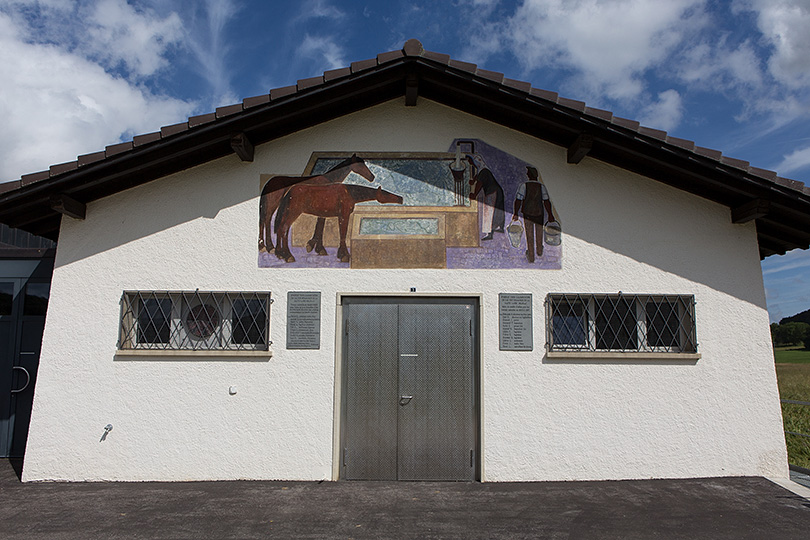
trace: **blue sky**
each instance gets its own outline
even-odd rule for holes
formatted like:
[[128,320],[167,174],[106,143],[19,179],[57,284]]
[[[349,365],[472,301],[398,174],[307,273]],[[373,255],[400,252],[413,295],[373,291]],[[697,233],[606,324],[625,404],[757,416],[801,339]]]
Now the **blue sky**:
[[[419,38],[425,47],[509,76],[632,119],[797,180],[810,181],[810,0],[452,0],[370,1],[130,0],[0,0],[0,113],[7,123],[0,136],[0,180],[10,180],[118,142],[278,87],[400,47],[407,38]],[[810,252],[796,251],[764,260],[763,271],[772,321],[810,308]]]

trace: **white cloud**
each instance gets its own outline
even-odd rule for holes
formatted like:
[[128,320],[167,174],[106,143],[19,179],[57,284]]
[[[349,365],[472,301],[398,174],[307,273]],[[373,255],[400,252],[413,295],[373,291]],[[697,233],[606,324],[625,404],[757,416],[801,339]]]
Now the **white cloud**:
[[810,83],[810,23],[810,3],[806,0],[740,0],[736,4],[738,10],[751,10],[757,13],[757,26],[774,50],[768,61],[769,70],[776,80],[792,88],[802,88]]
[[683,115],[683,105],[681,96],[676,90],[670,89],[658,94],[658,100],[643,108],[640,120],[643,125],[667,131],[671,131],[679,125]]
[[787,173],[799,170],[804,168],[810,166],[810,147],[807,147],[798,149],[787,155],[783,159],[775,168],[782,173]]
[[140,77],[149,76],[168,65],[164,55],[166,48],[180,41],[182,34],[182,23],[177,13],[172,13],[163,19],[147,11],[139,11],[123,0],[103,0],[89,7],[85,30],[85,38],[81,42],[88,55],[99,59],[112,69],[122,62],[132,74]]
[[677,47],[683,44],[688,37],[706,24],[702,8],[703,0],[671,0],[664,2],[653,0],[620,0],[609,2],[594,0],[526,0],[505,26],[510,48],[527,70],[549,66],[572,70],[582,86],[591,93],[602,94],[614,99],[635,98],[644,90],[643,73],[663,60]]
[[194,104],[154,94],[144,87],[107,72],[103,67],[66,46],[33,42],[24,25],[15,24],[19,19],[0,11],[0,80],[4,81],[0,96],[0,115],[4,120],[4,128],[0,133],[0,180],[11,180],[23,174],[45,169],[52,164],[76,159],[77,155],[93,152],[120,141],[123,134],[143,133],[185,118],[193,111]]
[[307,33],[296,51],[296,56],[306,59],[314,61],[316,73],[322,72],[326,70],[339,68],[348,65],[344,58],[344,52],[342,47],[337,44],[333,38],[325,36],[313,36]]

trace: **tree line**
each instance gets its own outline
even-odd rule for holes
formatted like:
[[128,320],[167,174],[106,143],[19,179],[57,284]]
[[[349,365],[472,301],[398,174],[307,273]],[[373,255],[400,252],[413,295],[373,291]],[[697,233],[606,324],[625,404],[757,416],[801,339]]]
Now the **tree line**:
[[780,322],[771,324],[771,333],[774,346],[783,346],[804,345],[806,350],[810,350],[810,309],[790,317],[783,318]]

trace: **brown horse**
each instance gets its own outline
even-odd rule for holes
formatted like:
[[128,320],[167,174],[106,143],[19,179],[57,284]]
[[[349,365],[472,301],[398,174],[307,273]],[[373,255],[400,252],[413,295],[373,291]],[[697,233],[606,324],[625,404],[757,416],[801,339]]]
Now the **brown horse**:
[[354,153],[351,157],[339,163],[325,174],[301,177],[280,176],[272,177],[264,186],[260,198],[259,250],[271,253],[274,249],[271,230],[272,216],[276,211],[283,196],[292,185],[323,185],[343,182],[351,172],[355,172],[370,182],[374,180],[374,176],[363,160]]
[[[327,185],[296,185],[288,189],[279,204],[275,222],[275,229],[277,234],[276,255],[287,262],[294,262],[295,258],[289,250],[288,235],[292,223],[302,214],[310,214],[320,218],[339,217],[340,244],[337,255],[341,262],[349,262],[350,256],[346,243],[346,239],[350,216],[358,202],[374,200],[383,203],[402,204],[403,198],[395,194],[385,191],[380,187],[376,189],[363,186],[347,184],[331,184]],[[316,237],[323,232],[323,226],[319,224],[316,228]],[[317,238],[313,237],[312,243]]]

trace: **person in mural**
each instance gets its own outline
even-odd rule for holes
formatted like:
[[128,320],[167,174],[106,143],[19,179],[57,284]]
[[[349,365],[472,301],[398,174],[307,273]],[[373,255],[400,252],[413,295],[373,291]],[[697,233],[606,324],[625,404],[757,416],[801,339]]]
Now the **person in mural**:
[[465,156],[471,166],[471,177],[469,182],[472,187],[470,195],[470,200],[476,200],[480,192],[483,191],[482,205],[483,203],[482,241],[487,241],[493,239],[493,232],[503,233],[505,224],[505,213],[504,209],[505,199],[503,190],[479,153]]
[[518,221],[521,210],[524,218],[524,225],[527,242],[526,258],[531,264],[535,259],[535,250],[538,258],[543,256],[543,227],[546,222],[555,221],[547,190],[536,168],[529,166],[527,172],[528,181],[522,184],[518,189],[515,200],[512,221]]

